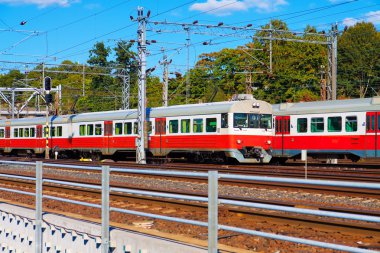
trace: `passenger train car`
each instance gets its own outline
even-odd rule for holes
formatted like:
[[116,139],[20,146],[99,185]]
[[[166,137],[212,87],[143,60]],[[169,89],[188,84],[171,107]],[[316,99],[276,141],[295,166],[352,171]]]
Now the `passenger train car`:
[[[152,108],[147,109],[147,125],[148,133],[147,154],[158,157],[186,157],[191,160],[200,161],[207,159],[224,161],[230,159],[236,160],[241,163],[268,163],[271,159],[270,151],[273,136],[272,121],[272,106],[266,102],[257,100],[250,95],[238,96],[236,101]],[[97,158],[101,156],[123,156],[129,152],[135,152],[136,148],[137,128],[137,110],[121,110],[119,111],[97,112],[49,117],[48,142],[50,150],[62,154],[76,154],[93,158]],[[45,126],[46,118],[26,118],[0,121],[0,151],[4,153],[15,153],[26,152],[30,154],[42,154],[45,150]]]
[[380,97],[370,98],[342,100],[296,103],[286,103],[273,105],[273,112],[275,123],[275,132],[273,140],[273,155],[277,160],[284,161],[289,158],[296,158],[300,156],[302,149],[308,150],[308,155],[313,157],[326,158],[348,158],[356,161],[362,158],[373,158],[380,157]]

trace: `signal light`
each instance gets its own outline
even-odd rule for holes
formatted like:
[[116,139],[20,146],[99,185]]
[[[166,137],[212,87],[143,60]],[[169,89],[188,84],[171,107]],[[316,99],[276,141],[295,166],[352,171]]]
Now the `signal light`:
[[46,94],[45,97],[46,104],[51,104],[53,101],[53,95],[51,94]]
[[50,77],[45,77],[44,82],[44,90],[46,91],[50,91],[52,86],[51,83],[52,85],[52,81]]

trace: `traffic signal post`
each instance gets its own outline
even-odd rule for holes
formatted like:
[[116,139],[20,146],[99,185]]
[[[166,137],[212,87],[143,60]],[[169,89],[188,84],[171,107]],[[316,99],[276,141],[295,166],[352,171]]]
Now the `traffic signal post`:
[[46,139],[45,148],[45,159],[50,159],[49,152],[50,152],[49,147],[49,121],[48,123],[49,115],[49,106],[52,102],[52,94],[50,94],[51,89],[52,85],[52,79],[49,77],[45,77],[44,80],[44,89],[46,105],[46,115],[45,134],[45,141]]

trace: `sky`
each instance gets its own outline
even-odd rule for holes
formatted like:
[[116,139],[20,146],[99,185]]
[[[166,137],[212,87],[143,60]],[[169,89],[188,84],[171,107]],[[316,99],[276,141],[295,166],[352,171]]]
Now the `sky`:
[[[121,39],[129,41],[137,39],[137,22],[130,20],[137,17],[137,10],[139,6],[144,8],[144,16],[150,10],[149,22],[147,26],[147,39],[157,41],[147,46],[148,53],[147,60],[148,67],[156,67],[156,74],[162,73],[162,59],[164,52],[172,62],[169,67],[171,72],[185,72],[187,68],[194,66],[200,54],[219,50],[226,47],[234,48],[239,45],[243,45],[252,39],[248,36],[234,36],[224,37],[216,35],[222,31],[192,28],[192,32],[188,35],[181,26],[167,25],[155,25],[153,21],[163,21],[181,23],[193,23],[196,19],[199,24],[207,24],[216,25],[223,21],[223,25],[242,27],[252,24],[253,29],[269,23],[270,19],[280,19],[287,23],[290,30],[295,31],[303,31],[306,25],[312,25],[319,31],[329,31],[332,24],[338,24],[339,30],[343,30],[345,26],[351,26],[360,21],[373,22],[378,30],[380,29],[380,0],[374,0],[213,0],[153,0],[149,1],[137,0],[0,0],[0,72],[15,68],[25,72],[37,63],[58,64],[65,60],[85,64],[89,57],[89,52],[96,42],[104,42],[106,46],[113,48]],[[231,34],[238,33],[230,31],[222,30]]]

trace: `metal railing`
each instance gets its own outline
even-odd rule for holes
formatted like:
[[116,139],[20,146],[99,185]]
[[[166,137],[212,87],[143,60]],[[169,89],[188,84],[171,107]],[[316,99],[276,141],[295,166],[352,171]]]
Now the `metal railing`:
[[[35,196],[36,204],[35,210],[36,238],[35,252],[39,253],[42,252],[42,203],[43,199],[48,199],[97,208],[101,209],[101,216],[102,220],[101,229],[101,253],[109,253],[110,234],[109,213],[111,211],[134,215],[200,226],[208,228],[208,253],[214,253],[218,252],[218,230],[225,230],[245,234],[298,243],[313,246],[349,252],[353,252],[370,253],[375,251],[348,246],[305,239],[229,226],[218,224],[218,205],[221,204],[281,211],[295,213],[372,222],[380,224],[380,217],[328,211],[315,210],[300,208],[241,201],[237,201],[218,198],[218,178],[233,179],[240,179],[267,182],[277,182],[297,184],[317,185],[341,187],[351,187],[367,189],[375,189],[380,190],[380,183],[368,183],[314,180],[287,178],[266,177],[260,176],[247,176],[228,174],[220,174],[214,170],[207,173],[131,169],[111,168],[107,166],[98,167],[94,166],[84,166],[62,165],[38,162],[34,163],[1,161],[0,164],[36,166],[36,174],[35,178],[23,176],[0,174],[0,178],[9,178],[35,181],[36,187],[35,193],[25,192],[12,189],[0,188],[0,190],[5,191],[32,196]],[[131,194],[203,202],[208,203],[208,222],[198,221],[123,209],[110,206],[110,199],[109,197],[111,192],[118,192]],[[160,193],[143,190],[134,190],[126,188],[110,187],[110,172],[120,172],[137,174],[156,175],[186,176],[204,178],[208,178],[208,197],[201,197],[181,194]],[[81,169],[98,171],[102,173],[102,181],[100,186],[81,183],[76,183],[60,180],[44,179],[42,171],[44,166],[63,168]],[[99,190],[102,194],[101,204],[94,204],[86,202],[67,199],[43,194],[43,182],[61,185],[73,186]]]

